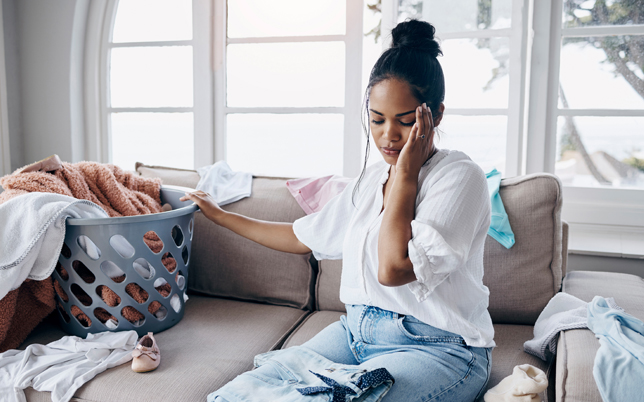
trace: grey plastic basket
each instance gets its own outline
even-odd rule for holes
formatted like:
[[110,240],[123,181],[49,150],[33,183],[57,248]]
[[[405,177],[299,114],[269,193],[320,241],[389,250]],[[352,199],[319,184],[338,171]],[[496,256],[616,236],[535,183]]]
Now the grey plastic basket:
[[[161,186],[161,202],[170,204],[173,209],[167,212],[137,216],[94,219],[68,219],[63,249],[57,266],[52,275],[59,285],[56,296],[58,313],[63,330],[70,334],[83,337],[91,332],[135,330],[141,336],[149,332],[157,333],[171,327],[180,321],[184,313],[184,294],[187,288],[192,239],[194,230],[194,214],[198,207],[192,201],[180,202],[179,198],[192,189],[175,186]],[[143,240],[145,233],[154,231],[163,243],[162,251],[154,253]],[[113,306],[108,305],[101,296],[102,286],[106,286],[120,298],[120,304]],[[147,292],[148,298],[141,304],[126,292],[126,286],[133,283],[139,287],[140,295]],[[122,312],[128,305],[144,316],[144,320],[133,323],[127,320]],[[176,262],[176,269],[170,272],[162,262],[162,257],[169,252]],[[170,294],[166,298],[154,287],[164,281],[171,286]],[[79,321],[72,312],[73,305],[90,318],[91,324],[86,320]],[[103,322],[98,318],[108,313],[117,320],[117,324],[110,320]],[[118,282],[106,273],[114,275],[119,268],[125,276],[125,280],[120,275]],[[149,309],[156,300],[161,306],[154,315]],[[152,268],[146,275],[145,264]],[[183,280],[177,280],[177,274],[183,275]]]

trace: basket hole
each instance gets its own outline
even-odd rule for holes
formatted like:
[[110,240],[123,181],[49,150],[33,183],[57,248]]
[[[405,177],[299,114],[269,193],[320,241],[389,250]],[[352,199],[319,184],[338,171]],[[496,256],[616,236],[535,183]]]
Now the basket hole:
[[99,307],[94,310],[94,316],[103,324],[109,329],[116,329],[118,326],[118,319],[111,314],[105,309]]
[[74,295],[82,304],[86,306],[90,306],[91,305],[93,301],[91,297],[78,285],[78,284],[74,283],[69,287],[71,291]]
[[176,225],[172,228],[171,235],[177,247],[179,247],[183,244],[184,236],[182,231],[179,225]]
[[188,247],[186,246],[184,246],[182,250],[182,258],[184,262],[184,265],[187,265],[189,260],[189,254]]
[[64,302],[68,302],[69,300],[69,298],[67,294],[63,289],[59,282],[56,280],[54,280],[54,287],[57,294]]
[[94,260],[98,260],[101,256],[101,251],[90,238],[84,235],[82,235],[77,238],[77,243],[81,248],[90,258]]
[[157,301],[153,301],[148,307],[148,311],[157,319],[161,321],[162,320],[167,316],[168,311],[166,307],[159,302]]
[[58,261],[55,268],[58,274],[62,279],[66,281],[69,279],[69,275],[67,271],[60,263]]
[[113,249],[124,259],[128,259],[134,256],[135,250],[133,246],[128,242],[126,238],[118,234],[111,237],[109,242]]
[[165,279],[160,277],[156,281],[155,279],[154,285],[155,289],[165,298],[169,296],[171,292],[171,286]]
[[155,276],[155,270],[147,260],[143,258],[137,258],[133,263],[133,267],[136,272],[144,279],[150,279]]
[[57,302],[57,308],[60,314],[65,322],[68,323],[70,322],[70,318],[66,311],[65,310],[59,302]]
[[148,292],[141,288],[138,284],[134,283],[130,283],[126,286],[125,290],[127,294],[140,304],[144,303],[148,300],[149,296]]
[[78,306],[74,305],[72,305],[70,310],[72,314],[76,319],[83,327],[88,328],[92,325],[92,321],[91,320]]
[[173,273],[176,269],[177,267],[177,263],[175,259],[171,253],[170,252],[166,252],[162,257],[162,263],[169,273]]
[[144,234],[143,240],[148,247],[153,253],[158,254],[163,250],[164,244],[158,235],[153,231],[149,231]]
[[108,287],[104,285],[101,285],[96,288],[96,292],[98,296],[102,299],[105,304],[111,307],[118,306],[121,302],[121,297]]
[[188,225],[190,236],[191,234],[190,238],[192,241],[192,237],[194,225],[194,218],[192,218],[189,223],[189,227]]
[[61,255],[65,258],[67,259],[71,258],[72,254],[70,249],[69,248],[66,243],[63,243],[61,251]]
[[121,315],[133,325],[137,327],[142,326],[145,321],[145,316],[135,308],[131,306],[125,306],[121,311]]
[[73,268],[83,281],[87,283],[92,283],[96,280],[95,276],[81,261],[75,260],[72,264]]
[[181,309],[181,304],[179,296],[176,293],[171,297],[170,302],[170,303],[175,312],[179,313],[179,312]]
[[185,276],[184,276],[182,271],[179,271],[176,276],[175,279],[176,283],[180,290],[183,290],[185,286]]
[[126,276],[125,272],[120,269],[114,262],[107,260],[100,264],[100,267],[102,272],[113,281],[117,283],[121,283],[125,280]]

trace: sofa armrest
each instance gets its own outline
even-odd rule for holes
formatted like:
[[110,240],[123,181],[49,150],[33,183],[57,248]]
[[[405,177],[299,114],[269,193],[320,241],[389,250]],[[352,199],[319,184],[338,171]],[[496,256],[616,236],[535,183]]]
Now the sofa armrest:
[[[567,402],[603,402],[593,376],[594,359],[600,344],[593,332],[587,329],[565,331],[560,334],[557,347],[556,376],[556,401]],[[644,280],[637,276],[628,274],[604,272],[572,271],[567,274],[563,282],[563,291],[590,303],[595,296],[613,297],[616,303],[628,313],[641,320],[644,320]]]

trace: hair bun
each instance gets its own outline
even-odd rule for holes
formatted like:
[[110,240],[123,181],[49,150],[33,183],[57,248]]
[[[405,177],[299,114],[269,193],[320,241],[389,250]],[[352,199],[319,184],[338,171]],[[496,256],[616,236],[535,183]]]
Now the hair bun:
[[392,31],[392,43],[391,48],[411,48],[430,53],[434,58],[442,54],[439,43],[434,38],[435,30],[434,26],[427,22],[419,20],[412,19],[398,24]]

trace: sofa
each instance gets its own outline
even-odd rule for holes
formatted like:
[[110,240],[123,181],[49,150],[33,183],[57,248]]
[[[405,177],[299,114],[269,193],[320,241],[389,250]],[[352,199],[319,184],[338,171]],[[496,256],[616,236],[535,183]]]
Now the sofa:
[[[196,212],[188,285],[189,298],[182,321],[155,336],[161,350],[161,363],[157,370],[142,374],[132,372],[129,363],[109,369],[82,386],[75,394],[74,401],[205,401],[207,395],[245,371],[252,369],[253,357],[260,353],[302,344],[344,314],[344,306],[339,299],[341,261],[316,261],[311,255],[296,255],[274,251],[254,243],[214,224]],[[549,377],[549,388],[540,396],[547,401],[601,401],[592,373],[594,355],[600,345],[592,332],[586,329],[566,331],[559,337],[557,355],[545,362],[523,351],[523,343],[533,337],[533,326],[543,308],[557,292],[564,291],[589,302],[595,295],[610,296],[630,314],[644,320],[644,282],[637,276],[615,273],[578,271],[566,273],[568,226],[561,219],[562,195],[561,182],[554,176],[545,173],[502,179],[500,191],[517,243],[509,250],[488,236],[485,247],[485,283],[490,291],[489,310],[494,323],[496,347],[492,354],[493,364],[488,389],[512,373],[513,366],[526,363],[541,368]],[[291,222],[303,216],[303,211],[288,191],[283,178],[253,177],[252,196],[222,208],[262,220]],[[200,178],[195,171],[137,164],[136,169],[141,176],[161,178],[164,184],[194,188]],[[56,311],[33,331],[21,348],[33,343],[48,343],[66,335],[58,325],[58,315]],[[51,401],[50,393],[27,388],[27,401]]]

